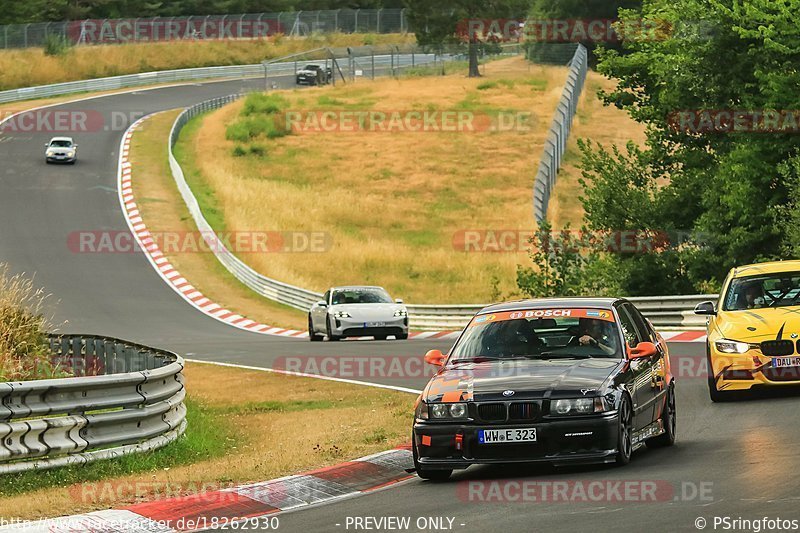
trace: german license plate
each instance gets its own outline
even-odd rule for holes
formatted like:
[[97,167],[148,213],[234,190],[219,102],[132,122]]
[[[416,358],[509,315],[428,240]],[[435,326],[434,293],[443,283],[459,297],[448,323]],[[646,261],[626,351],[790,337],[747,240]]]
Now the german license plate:
[[366,322],[365,324],[364,322],[364,327],[383,327],[387,324],[384,322]]
[[497,444],[527,442],[536,442],[537,438],[537,432],[536,428],[520,428],[518,429],[483,429],[478,431],[478,439],[480,444]]
[[800,367],[800,357],[784,357],[780,358],[773,358],[772,362],[773,368]]

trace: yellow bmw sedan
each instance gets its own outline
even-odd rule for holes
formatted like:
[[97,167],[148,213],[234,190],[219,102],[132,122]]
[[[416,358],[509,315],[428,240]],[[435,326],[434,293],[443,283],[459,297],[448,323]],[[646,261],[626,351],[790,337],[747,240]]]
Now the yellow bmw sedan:
[[748,390],[755,386],[800,385],[800,261],[781,261],[750,265],[734,268],[727,276],[718,302],[704,302],[697,305],[695,314],[709,316],[707,350],[709,370],[708,384],[711,400],[717,402],[727,400],[738,391]]

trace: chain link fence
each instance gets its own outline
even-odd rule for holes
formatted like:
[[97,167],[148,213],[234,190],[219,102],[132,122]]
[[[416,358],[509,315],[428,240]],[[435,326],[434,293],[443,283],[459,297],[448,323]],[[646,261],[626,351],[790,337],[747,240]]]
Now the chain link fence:
[[294,36],[306,36],[317,33],[405,33],[409,31],[406,9],[363,9],[351,10],[336,10],[284,12],[274,13],[121,19],[95,19],[0,26],[0,47],[6,49],[44,46],[48,41],[53,39],[75,45],[92,44],[113,44],[183,40],[252,39],[264,38],[280,34]]
[[[536,221],[541,222],[546,220],[550,197],[555,185],[556,178],[565,153],[573,121],[584,86],[588,71],[588,51],[583,45],[569,45],[574,50],[566,83],[551,126],[540,161],[533,188],[533,214]],[[538,48],[539,53],[545,53],[556,56],[563,53],[565,49],[555,46],[546,48]]]

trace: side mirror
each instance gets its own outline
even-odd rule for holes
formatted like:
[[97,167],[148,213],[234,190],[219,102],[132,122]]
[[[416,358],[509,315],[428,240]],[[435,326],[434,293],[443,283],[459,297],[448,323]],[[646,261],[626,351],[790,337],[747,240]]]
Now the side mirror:
[[431,350],[426,353],[425,358],[425,362],[434,366],[440,367],[444,365],[445,359],[445,355],[439,350]]
[[316,306],[321,307],[327,307],[327,302],[321,300],[316,303]]
[[706,301],[700,303],[695,307],[694,312],[696,315],[707,316],[717,316],[717,311],[714,302],[710,301]]
[[398,304],[402,304],[404,303],[403,300],[398,298],[399,299],[395,299],[395,302]]
[[633,360],[647,358],[651,357],[657,353],[657,348],[653,343],[649,342],[641,342],[634,348],[630,348],[628,351],[629,360]]

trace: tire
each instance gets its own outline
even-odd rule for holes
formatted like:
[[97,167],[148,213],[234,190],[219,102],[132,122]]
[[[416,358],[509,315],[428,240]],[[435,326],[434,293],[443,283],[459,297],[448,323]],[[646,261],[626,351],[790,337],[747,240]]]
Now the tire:
[[331,326],[330,322],[330,318],[328,318],[327,325],[327,336],[329,341],[335,342],[341,340],[341,337],[333,335]]
[[400,334],[395,336],[396,340],[407,340],[408,338],[408,334],[406,333],[404,334]]
[[379,340],[384,341],[382,340],[387,340],[387,335],[375,335],[374,338],[375,340]]
[[417,476],[422,479],[434,482],[444,482],[448,480],[452,474],[452,469],[446,469],[442,470],[434,469],[426,469],[419,464],[416,445],[413,439],[413,434],[412,436],[412,450],[414,466]]
[[316,333],[313,327],[313,324],[310,313],[309,315],[308,320],[308,326],[309,340],[312,342],[319,342],[323,340],[323,336]]
[[732,400],[735,394],[730,391],[719,391],[716,386],[716,380],[713,374],[714,373],[711,361],[710,352],[710,348],[707,344],[707,359],[709,396],[712,402],[716,403],[720,403]]
[[618,437],[618,441],[616,459],[616,464],[620,466],[626,465],[630,462],[631,458],[633,443],[632,444],[633,426],[633,413],[629,397],[627,395],[622,398],[619,410]]
[[676,438],[676,403],[674,385],[669,386],[665,407],[661,419],[665,432],[658,436],[647,440],[646,445],[650,448],[668,447],[674,445]]

